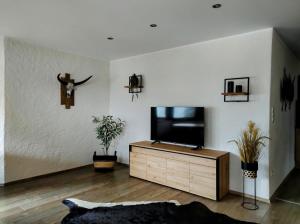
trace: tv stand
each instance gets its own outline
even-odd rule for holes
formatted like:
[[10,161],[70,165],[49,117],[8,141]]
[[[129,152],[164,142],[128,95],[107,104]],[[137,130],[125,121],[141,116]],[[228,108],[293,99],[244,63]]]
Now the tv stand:
[[206,149],[198,150],[194,150],[190,147],[169,144],[161,143],[152,144],[152,141],[143,141],[129,144],[130,158],[130,176],[139,178],[188,192],[215,200],[220,200],[229,192],[229,153],[221,151]]

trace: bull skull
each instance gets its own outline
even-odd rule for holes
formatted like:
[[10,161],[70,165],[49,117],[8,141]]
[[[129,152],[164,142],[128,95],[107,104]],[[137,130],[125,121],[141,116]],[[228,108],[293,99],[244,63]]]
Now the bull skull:
[[76,86],[80,85],[86,82],[91,78],[93,77],[91,76],[86,79],[82,81],[73,83],[74,82],[68,82],[64,80],[63,81],[60,77],[61,73],[59,74],[58,74],[57,78],[60,83],[65,86],[67,94],[67,98],[70,98],[72,93],[75,89],[75,85]]
[[60,77],[61,73],[57,75],[57,79],[61,84],[61,104],[64,105],[65,105],[66,109],[70,109],[71,106],[74,106],[74,91],[76,87],[88,81],[92,76],[89,77],[82,81],[78,82],[74,82],[74,80],[72,79],[70,79],[70,74],[66,73],[65,72],[65,77]]
[[69,98],[70,98],[73,90],[75,90],[75,87],[73,83],[69,82],[68,83],[66,86],[67,96]]

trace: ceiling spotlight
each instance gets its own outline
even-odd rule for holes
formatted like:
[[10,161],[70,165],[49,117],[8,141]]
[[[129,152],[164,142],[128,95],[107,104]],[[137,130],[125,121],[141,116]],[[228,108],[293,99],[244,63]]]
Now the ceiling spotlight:
[[220,4],[214,4],[212,7],[212,8],[217,9],[222,7],[222,5]]
[[114,40],[114,37],[107,37],[108,40]]
[[157,24],[150,24],[150,27],[154,27],[153,28],[157,27]]

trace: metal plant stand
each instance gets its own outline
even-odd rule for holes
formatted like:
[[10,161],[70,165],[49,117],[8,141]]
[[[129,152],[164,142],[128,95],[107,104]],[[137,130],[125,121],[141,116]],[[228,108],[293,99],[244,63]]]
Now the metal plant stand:
[[243,208],[250,210],[256,210],[260,207],[257,205],[256,192],[256,179],[258,178],[254,177],[256,178],[250,178],[248,179],[252,179],[254,184],[254,199],[250,201],[249,200],[251,199],[245,200],[245,176],[243,171],[243,173],[243,200],[242,204],[241,204]]

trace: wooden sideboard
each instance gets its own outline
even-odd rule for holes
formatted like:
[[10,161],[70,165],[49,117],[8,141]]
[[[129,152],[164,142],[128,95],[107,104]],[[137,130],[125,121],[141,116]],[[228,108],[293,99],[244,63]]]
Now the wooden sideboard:
[[194,150],[188,147],[161,143],[150,144],[153,142],[147,141],[143,141],[141,142],[132,143],[129,145],[130,157],[130,176],[136,177],[160,184],[195,194],[201,196],[215,200],[220,200],[228,193],[229,187],[229,153],[227,152],[212,150],[208,149]]

